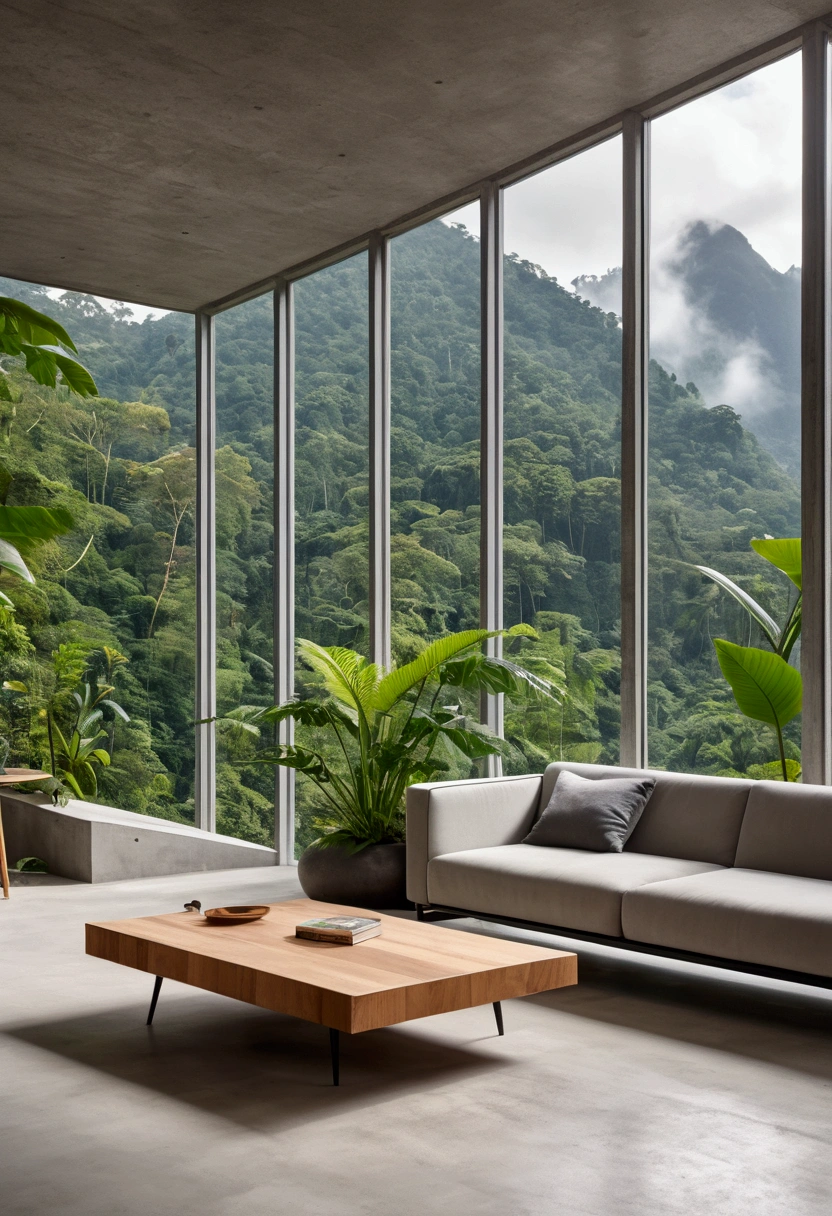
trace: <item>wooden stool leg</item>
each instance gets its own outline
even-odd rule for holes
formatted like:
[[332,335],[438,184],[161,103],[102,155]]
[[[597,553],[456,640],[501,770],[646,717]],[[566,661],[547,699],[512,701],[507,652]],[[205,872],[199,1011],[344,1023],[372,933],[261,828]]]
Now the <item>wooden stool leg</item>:
[[0,806],[0,875],[2,878],[3,896],[4,900],[9,898],[9,880],[8,869],[2,821],[2,809]]

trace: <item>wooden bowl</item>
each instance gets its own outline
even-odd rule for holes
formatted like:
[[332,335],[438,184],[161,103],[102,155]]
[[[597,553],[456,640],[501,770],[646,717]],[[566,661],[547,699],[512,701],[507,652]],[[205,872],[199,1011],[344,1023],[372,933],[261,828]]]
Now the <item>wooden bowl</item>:
[[205,917],[210,923],[227,925],[253,922],[266,916],[269,912],[269,905],[243,905],[209,909],[204,913]]

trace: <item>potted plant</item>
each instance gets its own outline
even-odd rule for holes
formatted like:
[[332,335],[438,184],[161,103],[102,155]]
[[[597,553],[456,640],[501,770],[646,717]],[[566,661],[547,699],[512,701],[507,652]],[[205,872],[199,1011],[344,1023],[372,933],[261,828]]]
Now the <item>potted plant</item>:
[[[505,744],[484,727],[468,720],[452,700],[458,690],[518,694],[529,691],[558,700],[563,691],[544,675],[533,673],[506,659],[485,656],[480,649],[484,640],[496,634],[483,630],[469,630],[439,638],[411,662],[385,671],[354,651],[300,640],[299,655],[322,679],[322,694],[263,709],[238,709],[224,721],[250,731],[289,720],[328,735],[336,746],[338,759],[331,759],[316,747],[279,744],[262,748],[254,758],[259,762],[292,768],[308,777],[318,789],[321,812],[315,824],[321,836],[304,851],[299,863],[299,879],[308,897],[377,908],[405,906],[404,792],[411,783],[430,780],[447,771],[454,760],[476,761],[500,752]],[[504,632],[536,636],[528,625]]]

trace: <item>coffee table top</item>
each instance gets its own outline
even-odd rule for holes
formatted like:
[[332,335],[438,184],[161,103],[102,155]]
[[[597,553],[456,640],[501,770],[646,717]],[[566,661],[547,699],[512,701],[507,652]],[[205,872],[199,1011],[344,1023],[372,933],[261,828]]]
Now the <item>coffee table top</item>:
[[14,784],[26,784],[24,783],[50,779],[52,775],[43,771],[24,768],[7,768],[5,773],[0,773],[0,786],[6,786]]
[[[577,959],[572,953],[513,942],[363,910],[303,899],[271,904],[269,916],[249,924],[214,926],[193,911],[87,925],[86,953],[324,1025],[353,1033],[429,1015],[553,989],[577,983]],[[351,947],[300,939],[293,934],[298,922],[315,917],[343,914],[380,917],[382,934]]]

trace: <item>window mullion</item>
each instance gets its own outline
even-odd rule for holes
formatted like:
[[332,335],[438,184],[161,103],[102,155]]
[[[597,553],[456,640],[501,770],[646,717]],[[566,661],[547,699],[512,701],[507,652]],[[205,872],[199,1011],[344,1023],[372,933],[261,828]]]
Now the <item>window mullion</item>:
[[196,313],[196,655],[195,686],[196,747],[195,758],[195,824],[204,830],[216,832],[216,740],[215,723],[202,721],[216,715],[216,589],[215,566],[215,327],[213,315]]
[[647,763],[647,559],[648,382],[649,360],[648,302],[649,284],[649,121],[633,111],[624,116],[623,131],[622,390],[621,519],[621,713],[620,764],[643,768]]

